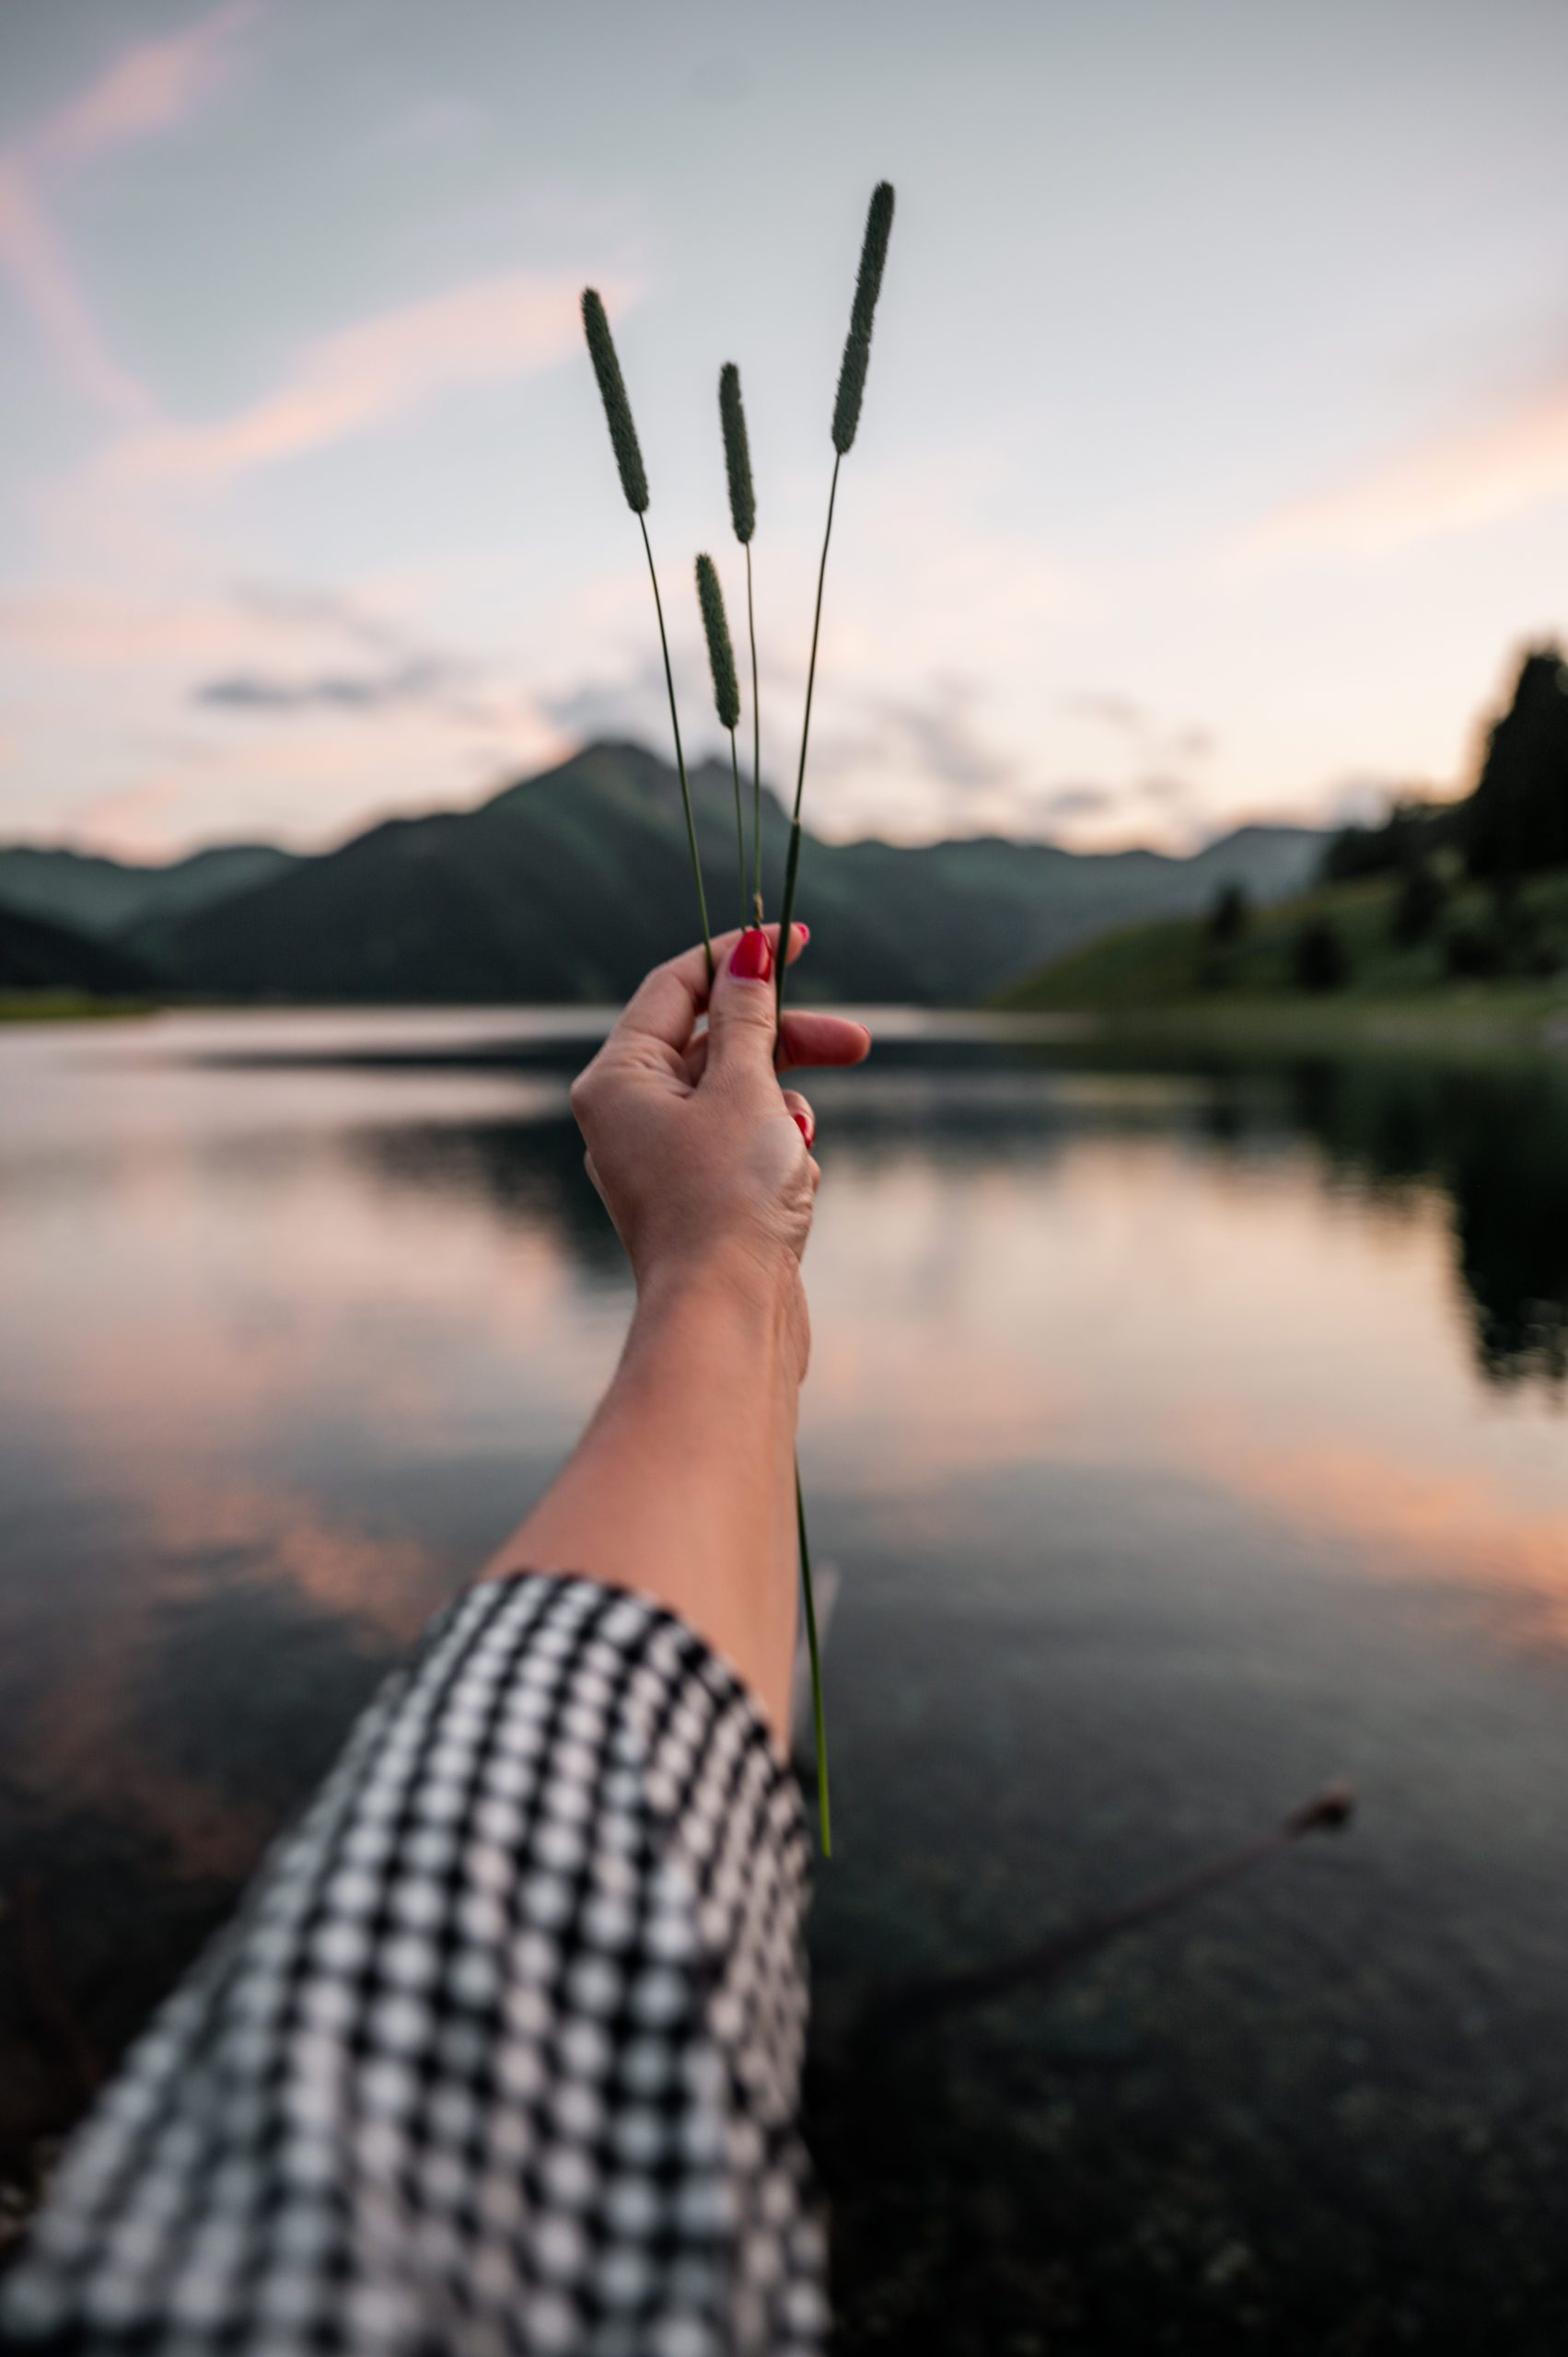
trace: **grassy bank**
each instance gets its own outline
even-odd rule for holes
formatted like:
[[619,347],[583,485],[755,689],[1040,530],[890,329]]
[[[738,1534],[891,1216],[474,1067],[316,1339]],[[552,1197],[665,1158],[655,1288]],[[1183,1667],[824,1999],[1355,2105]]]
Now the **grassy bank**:
[[36,990],[32,991],[0,992],[0,1024],[67,1021],[92,1021],[146,1016],[158,1011],[156,1002],[103,997],[72,990]]
[[[1324,888],[1249,916],[1237,937],[1220,943],[1205,921],[1169,921],[1110,933],[1027,977],[995,1002],[1005,1009],[1090,1015],[1105,1031],[1261,1051],[1331,1051],[1370,1048],[1460,1053],[1568,1047],[1568,874],[1531,877],[1504,907],[1481,887],[1451,884],[1421,939],[1400,938],[1398,879],[1379,877]],[[1303,988],[1300,979],[1300,943],[1311,926],[1332,931],[1342,977],[1330,987]],[[1483,977],[1455,972],[1468,958],[1493,962],[1504,970]]]
[[1402,1054],[1469,1062],[1484,1057],[1568,1055],[1568,992],[1456,991],[1443,1000],[1316,999],[1258,996],[1244,1003],[1184,1002],[1163,1006],[1132,1007],[1089,1015],[1089,1039],[1263,1061],[1298,1055]]

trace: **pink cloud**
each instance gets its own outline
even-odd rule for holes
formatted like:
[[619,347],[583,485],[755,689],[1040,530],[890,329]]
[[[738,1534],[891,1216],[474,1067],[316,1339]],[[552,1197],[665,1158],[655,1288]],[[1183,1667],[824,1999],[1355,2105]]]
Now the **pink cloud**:
[[1270,556],[1317,550],[1374,555],[1442,534],[1478,528],[1568,496],[1568,383],[1558,382],[1527,395],[1466,429],[1426,440],[1402,456],[1321,494],[1291,504],[1266,520],[1249,543],[1248,553]]
[[0,263],[53,354],[68,384],[90,404],[124,418],[145,417],[153,409],[151,396],[113,354],[111,341],[97,318],[53,213],[52,195],[73,173],[115,149],[175,127],[196,110],[230,74],[238,38],[258,15],[258,0],[229,0],[179,34],[123,50],[83,91],[0,150]]
[[47,169],[75,167],[114,148],[174,127],[190,117],[227,77],[234,65],[238,38],[259,16],[258,0],[231,0],[168,39],[137,44],[120,53],[84,91],[52,116],[24,143]]
[[289,376],[268,395],[231,417],[206,424],[159,426],[131,435],[109,455],[108,472],[121,483],[211,484],[320,448],[414,411],[451,390],[504,381],[549,366],[575,348],[578,337],[576,282],[567,276],[522,271],[479,281],[431,299],[355,323],[308,346]]
[[171,807],[181,797],[184,782],[179,777],[153,777],[98,796],[73,814],[71,840],[113,855],[133,859],[157,856],[164,837],[164,824]]
[[70,387],[94,406],[129,419],[145,414],[152,405],[149,394],[116,359],[80,284],[68,249],[41,199],[31,175],[16,158],[0,156],[0,263],[53,354]]
[[[29,737],[84,784],[49,830],[80,846],[134,857],[168,856],[216,834],[253,830],[314,848],[392,810],[465,804],[564,753],[569,746],[552,716],[506,668],[455,655],[418,611],[370,584],[361,593],[134,591],[62,584],[0,597],[0,646],[10,649],[28,699]],[[303,698],[222,707],[196,693],[212,677],[254,676],[265,685],[377,675],[377,670],[451,671],[460,690],[346,706]],[[110,751],[96,719],[108,698],[119,721]]]

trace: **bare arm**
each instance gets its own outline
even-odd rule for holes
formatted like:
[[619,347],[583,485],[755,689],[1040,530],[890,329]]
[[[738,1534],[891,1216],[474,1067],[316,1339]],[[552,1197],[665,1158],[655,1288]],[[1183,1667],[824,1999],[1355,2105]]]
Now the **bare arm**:
[[[633,1260],[639,1301],[621,1364],[591,1428],[553,1488],[492,1567],[597,1575],[480,1582],[454,1602],[362,1717],[319,1801],[272,1854],[242,1914],[160,2016],[65,2159],[20,2264],[0,2283],[0,2344],[123,2357],[128,2349],[212,2357],[244,2349],[495,2346],[823,2350],[825,2256],[795,2115],[801,2063],[807,1838],[797,1789],[751,1701],[784,1733],[796,1596],[790,1443],[809,1339],[799,1269],[817,1184],[809,1107],[774,1077],[774,997],[764,970],[721,970],[710,1007],[700,950],[651,975],[575,1094],[593,1173]],[[782,1062],[857,1062],[868,1045],[861,1026],[792,1012]]]
[[[730,1661],[761,1701],[781,1740],[786,1739],[796,1603],[793,1451],[798,1394],[810,1337],[800,1270],[819,1172],[808,1148],[815,1122],[805,1098],[777,1084],[771,928],[721,940],[707,1035],[695,1029],[708,997],[703,952],[693,949],[650,975],[573,1093],[590,1170],[634,1266],[638,1303],[621,1364],[591,1425],[556,1482],[488,1568],[490,1577],[525,1567],[573,1569],[651,1596],[680,1615]],[[865,1029],[839,1016],[786,1014],[782,1063],[854,1063],[868,1051]],[[796,926],[791,946],[798,956],[806,935]]]

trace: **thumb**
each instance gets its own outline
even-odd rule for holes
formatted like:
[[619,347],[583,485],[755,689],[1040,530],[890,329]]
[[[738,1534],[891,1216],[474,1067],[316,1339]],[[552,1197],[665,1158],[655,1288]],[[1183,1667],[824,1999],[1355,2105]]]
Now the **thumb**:
[[705,1077],[739,1078],[772,1076],[777,1025],[773,937],[777,928],[747,929],[715,973],[709,1005],[709,1048]]

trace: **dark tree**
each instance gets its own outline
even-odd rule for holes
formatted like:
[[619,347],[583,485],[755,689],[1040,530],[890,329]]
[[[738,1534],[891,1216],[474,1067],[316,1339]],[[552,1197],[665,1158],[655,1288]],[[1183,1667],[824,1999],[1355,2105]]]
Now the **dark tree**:
[[1395,801],[1381,826],[1348,825],[1330,839],[1322,857],[1320,874],[1322,881],[1331,883],[1391,873],[1408,866],[1449,839],[1454,822],[1453,806],[1429,804],[1412,795]]
[[1223,949],[1232,946],[1243,937],[1250,922],[1250,904],[1244,885],[1230,880],[1220,887],[1206,921],[1206,938],[1214,948]]
[[1392,915],[1389,931],[1395,943],[1408,947],[1428,938],[1440,914],[1446,900],[1445,888],[1431,861],[1419,853],[1404,871]]
[[1385,871],[1389,863],[1384,840],[1385,830],[1352,822],[1336,832],[1326,844],[1319,865],[1319,879],[1325,883],[1342,882]]
[[1494,923],[1467,923],[1456,926],[1446,941],[1446,958],[1449,974],[1458,980],[1491,980],[1504,972],[1508,961],[1504,938]]
[[1350,963],[1342,940],[1333,923],[1324,917],[1306,921],[1296,935],[1293,951],[1293,972],[1296,987],[1306,992],[1323,993],[1342,988],[1349,979]]
[[1460,812],[1467,865],[1473,875],[1496,878],[1568,864],[1568,668],[1557,644],[1548,643],[1525,656],[1510,708],[1490,731],[1482,769],[1474,792]]

